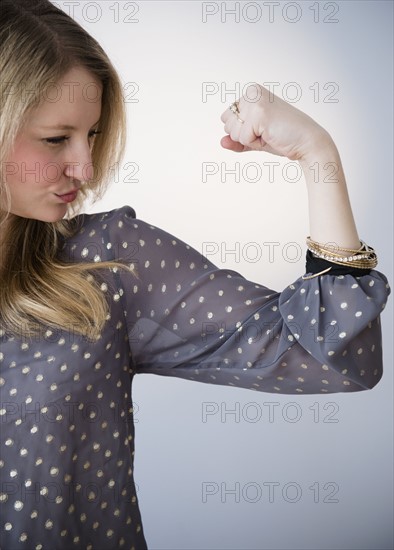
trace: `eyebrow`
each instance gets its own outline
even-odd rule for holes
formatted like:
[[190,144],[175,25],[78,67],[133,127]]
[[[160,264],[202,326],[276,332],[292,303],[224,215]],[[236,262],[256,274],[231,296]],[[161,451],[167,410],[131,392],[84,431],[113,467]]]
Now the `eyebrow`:
[[[59,124],[57,125],[45,126],[41,126],[42,129],[50,129],[69,130],[76,130],[76,128],[75,127],[70,125]],[[97,125],[100,121],[100,119],[92,125],[93,126]]]

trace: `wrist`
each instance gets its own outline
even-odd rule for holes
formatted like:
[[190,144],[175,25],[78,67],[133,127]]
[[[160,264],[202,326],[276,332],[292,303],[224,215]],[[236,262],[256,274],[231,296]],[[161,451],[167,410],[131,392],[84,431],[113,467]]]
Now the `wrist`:
[[339,160],[339,154],[336,146],[332,138],[329,133],[322,129],[317,135],[313,136],[309,145],[304,154],[300,157],[299,162],[303,169],[316,162],[334,162]]
[[337,148],[331,137],[328,134],[315,140],[313,147],[309,148],[307,153],[299,160],[300,165],[304,174],[305,180],[309,189],[315,188],[316,184],[320,184],[318,187],[321,188],[321,184],[329,185],[331,187],[333,183],[345,185],[345,179],[340,156]]

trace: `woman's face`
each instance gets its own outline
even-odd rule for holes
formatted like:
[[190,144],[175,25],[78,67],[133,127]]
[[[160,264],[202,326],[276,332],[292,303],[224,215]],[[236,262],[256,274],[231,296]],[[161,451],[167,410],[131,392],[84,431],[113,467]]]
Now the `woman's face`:
[[102,85],[92,74],[80,67],[76,67],[71,70],[54,86],[48,90],[47,95],[38,108],[32,112],[15,142],[13,151],[5,163],[6,180],[9,188],[11,200],[11,213],[23,217],[49,222],[57,221],[63,218],[67,211],[67,205],[75,199],[82,182],[93,178],[91,149],[101,113],[101,105]]

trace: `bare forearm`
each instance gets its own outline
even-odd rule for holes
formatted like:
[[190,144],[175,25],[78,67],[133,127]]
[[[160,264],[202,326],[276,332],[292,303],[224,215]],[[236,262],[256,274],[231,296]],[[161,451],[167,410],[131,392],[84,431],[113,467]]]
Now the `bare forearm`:
[[333,141],[329,136],[325,136],[320,145],[312,152],[299,161],[304,173],[308,192],[310,225],[310,237],[321,244],[334,243],[340,247],[358,249],[360,245],[360,240],[357,231],[351,207],[345,178],[339,153]]

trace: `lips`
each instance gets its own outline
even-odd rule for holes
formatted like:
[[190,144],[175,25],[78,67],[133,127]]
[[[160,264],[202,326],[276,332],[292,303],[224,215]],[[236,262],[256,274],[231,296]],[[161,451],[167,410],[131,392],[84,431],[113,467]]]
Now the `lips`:
[[78,193],[78,189],[76,189],[64,194],[55,194],[56,196],[64,202],[69,203],[73,202],[76,198]]

